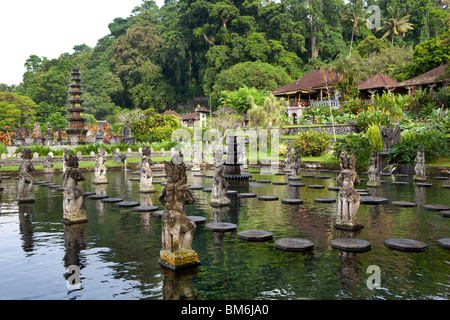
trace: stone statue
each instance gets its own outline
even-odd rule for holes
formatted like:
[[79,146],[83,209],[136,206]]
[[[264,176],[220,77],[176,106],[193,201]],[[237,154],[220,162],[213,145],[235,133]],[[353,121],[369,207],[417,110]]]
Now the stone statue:
[[95,142],[98,143],[103,143],[103,141],[104,133],[101,125],[99,123],[97,126],[97,129],[95,137]]
[[35,171],[35,169],[31,161],[32,157],[32,151],[27,148],[22,151],[22,156],[23,161],[19,167],[18,172],[19,181],[17,189],[17,202],[34,202],[34,196],[32,192],[34,183],[34,178],[31,173]]
[[369,168],[367,172],[369,179],[368,183],[367,181],[367,186],[373,187],[377,187],[381,186],[380,177],[380,164],[379,151],[374,148],[373,147],[369,161]]
[[211,201],[211,205],[216,206],[225,206],[230,204],[231,202],[227,195],[227,189],[229,185],[224,176],[225,167],[223,163],[215,163],[215,173],[213,179]]
[[140,183],[140,188],[139,192],[155,192],[155,188],[152,182],[153,180],[153,174],[151,168],[151,167],[154,163],[151,159],[151,151],[149,146],[145,146],[142,150],[141,170]]
[[67,224],[80,223],[87,222],[87,216],[84,207],[84,198],[85,192],[77,183],[86,179],[84,177],[78,169],[78,157],[71,155],[69,155],[66,169],[63,175],[63,185],[64,189],[63,196],[63,222]]
[[100,147],[99,149],[98,147],[97,161],[94,172],[95,174],[93,183],[95,184],[108,183],[107,181],[106,172],[107,174],[107,169],[104,163],[106,162],[106,151],[104,148]]
[[[0,185],[2,182],[2,174],[0,171]],[[0,186],[0,191],[3,191],[4,189],[4,188]],[[2,166],[0,163],[0,168]],[[1,195],[0,197],[0,202],[1,200]]]
[[360,185],[360,179],[356,171],[356,159],[353,152],[349,158],[346,151],[342,150],[340,155],[341,167],[341,171],[336,180],[337,184],[340,186],[340,190],[338,194],[338,203],[335,227],[348,230],[354,230],[359,229],[362,227],[356,223],[356,214],[359,208],[361,198],[357,191],[354,189],[354,185]]
[[179,156],[174,163],[173,157],[170,163],[165,160],[165,168],[167,176],[167,184],[159,196],[159,200],[165,207],[162,219],[162,249],[160,252],[160,264],[167,267],[174,269],[178,268],[184,265],[198,264],[198,255],[191,247],[196,226],[194,222],[188,218],[185,212],[185,208],[186,204],[193,204],[195,200],[187,185],[186,168],[185,163],[178,161],[183,158]]
[[54,143],[54,130],[52,126],[51,126],[49,122],[47,122],[47,139],[46,143],[48,146],[52,146]]
[[52,173],[53,171],[53,158],[49,153],[43,161],[44,169],[44,173]]
[[194,145],[193,147],[192,145],[192,163],[193,165],[191,170],[194,171],[199,171],[201,170],[200,166],[202,161],[202,152],[200,151],[198,146]]
[[383,146],[383,152],[385,153],[389,153],[391,148],[391,146],[396,144],[400,141],[401,137],[400,135],[401,131],[401,130],[398,124],[397,124],[394,129],[385,127],[379,126],[380,134]]
[[300,170],[301,160],[300,155],[297,149],[294,148],[294,150],[291,155],[292,156],[291,165],[292,173],[293,177],[299,177],[300,175]]
[[65,171],[66,170],[68,161],[70,156],[70,149],[66,149],[68,148],[64,149],[63,154],[62,160],[63,164],[63,175]]
[[427,180],[425,162],[425,153],[423,148],[418,148],[417,150],[417,154],[414,160],[416,163],[415,168],[414,166],[415,171],[415,175],[414,179],[418,181],[425,181]]
[[291,171],[292,153],[291,147],[289,146],[288,145],[286,151],[285,155],[286,159],[284,161],[284,166],[285,166],[284,170],[287,171]]

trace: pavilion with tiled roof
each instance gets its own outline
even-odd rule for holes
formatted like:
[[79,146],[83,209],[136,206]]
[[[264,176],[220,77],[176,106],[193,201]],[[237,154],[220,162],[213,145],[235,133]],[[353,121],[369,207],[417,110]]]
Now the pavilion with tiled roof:
[[370,99],[372,92],[381,94],[384,90],[389,90],[389,87],[397,84],[398,83],[394,80],[379,72],[377,74],[365,81],[361,83],[357,86],[360,92],[360,98],[365,99]]
[[162,114],[163,115],[173,115],[177,117],[179,119],[183,118],[181,117],[183,116],[178,113],[174,111],[169,109],[169,110],[164,111]]
[[421,88],[423,89],[428,87],[428,88],[432,87],[435,88],[440,87],[448,83],[450,79],[446,76],[445,69],[446,65],[440,65],[440,66],[411,79],[398,83],[389,87],[393,88],[397,92],[406,92],[410,93],[412,89]]

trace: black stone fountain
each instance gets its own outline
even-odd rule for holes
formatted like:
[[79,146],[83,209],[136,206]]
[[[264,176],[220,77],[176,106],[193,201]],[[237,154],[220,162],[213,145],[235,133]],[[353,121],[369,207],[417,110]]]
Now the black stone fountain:
[[239,154],[238,149],[237,136],[231,135],[227,137],[226,151],[223,153],[226,154],[226,159],[224,163],[225,169],[224,174],[225,180],[229,183],[229,187],[248,187],[249,183],[249,178],[251,178],[251,175],[241,173],[241,166],[243,163],[238,163],[238,156]]

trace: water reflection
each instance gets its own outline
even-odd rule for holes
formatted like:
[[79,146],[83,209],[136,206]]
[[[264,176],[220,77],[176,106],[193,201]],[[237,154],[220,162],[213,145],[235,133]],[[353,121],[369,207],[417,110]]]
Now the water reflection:
[[[69,272],[64,274],[65,281],[67,281],[74,275],[79,278],[79,271],[85,267],[86,263],[86,258],[81,253],[82,250],[87,249],[83,239],[85,230],[87,227],[87,223],[79,223],[77,224],[72,224],[70,225],[64,224],[64,241],[65,253],[63,259],[63,263],[66,270],[69,270]],[[82,289],[81,284],[81,279],[76,279],[74,285],[78,285],[71,288],[69,286],[70,292],[74,289]]]
[[198,267],[192,268],[193,269],[182,270],[175,272],[162,267],[160,272],[164,275],[163,284],[163,300],[194,300],[197,298],[195,292],[191,279],[197,275],[198,271]]
[[22,247],[25,252],[30,252],[34,251],[33,231],[34,209],[34,203],[24,203],[18,202],[19,218],[19,229],[22,236],[21,238],[23,242]]

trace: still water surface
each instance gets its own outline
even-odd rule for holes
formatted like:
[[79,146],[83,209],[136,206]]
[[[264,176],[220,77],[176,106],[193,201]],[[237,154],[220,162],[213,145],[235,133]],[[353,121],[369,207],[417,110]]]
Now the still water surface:
[[[5,189],[1,194],[0,225],[0,299],[280,299],[450,299],[450,251],[439,247],[436,240],[450,237],[450,219],[441,217],[438,213],[424,210],[425,204],[440,204],[450,206],[450,190],[440,187],[450,182],[429,178],[432,188],[416,187],[410,177],[387,176],[375,195],[387,198],[391,201],[409,201],[419,203],[417,208],[400,208],[389,204],[360,206],[358,216],[365,228],[352,236],[369,241],[372,247],[369,252],[357,254],[345,254],[330,247],[329,241],[335,238],[350,236],[332,228],[336,204],[322,204],[314,202],[314,198],[330,197],[337,199],[337,192],[327,188],[334,186],[337,173],[309,171],[301,174],[314,174],[315,178],[301,178],[306,187],[261,183],[257,180],[286,181],[286,176],[252,174],[256,181],[251,182],[247,191],[263,195],[277,195],[279,201],[261,201],[256,198],[234,199],[231,208],[223,210],[213,208],[209,205],[210,193],[199,190],[192,190],[197,202],[187,207],[187,214],[206,217],[206,223],[220,220],[238,224],[236,232],[216,233],[205,230],[204,224],[198,224],[193,245],[202,263],[195,272],[179,275],[167,272],[157,263],[161,246],[161,220],[150,213],[140,213],[97,200],[85,199],[85,206],[89,221],[84,225],[66,226],[62,223],[62,192],[54,188],[34,185],[35,202],[31,205],[19,205],[15,202],[17,179],[3,180],[2,185]],[[82,184],[83,190],[103,193],[129,201],[149,201],[162,208],[157,199],[163,186],[156,184],[157,192],[149,197],[138,193],[140,183],[129,179],[138,177],[130,171],[110,171],[108,175],[109,185],[92,185],[93,173],[84,173],[86,180]],[[391,250],[384,246],[384,241],[390,238],[407,238],[423,241],[430,247],[426,252],[408,253]],[[310,239],[316,247],[313,251],[305,253],[284,252],[275,248],[274,240],[288,237]],[[259,229],[273,232],[273,240],[259,243],[238,239],[237,232],[250,229]],[[66,268],[70,265],[80,266],[81,287],[69,289],[66,283]],[[381,289],[369,290],[365,282],[370,275],[366,269],[375,264],[381,269]],[[188,170],[188,184],[210,187],[213,179],[207,177],[196,177]],[[283,198],[299,198],[305,200],[303,205],[287,205],[280,203]],[[62,184],[61,175],[41,175],[36,178]],[[323,184],[325,189],[309,189],[310,184]],[[410,181],[410,185],[393,185],[392,181]],[[317,179],[318,175],[328,175],[331,179]],[[365,181],[359,188],[365,189]]]

